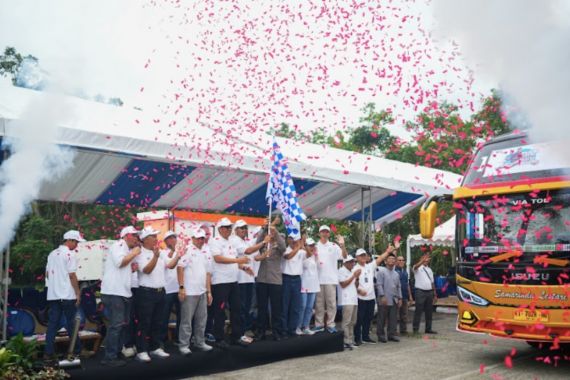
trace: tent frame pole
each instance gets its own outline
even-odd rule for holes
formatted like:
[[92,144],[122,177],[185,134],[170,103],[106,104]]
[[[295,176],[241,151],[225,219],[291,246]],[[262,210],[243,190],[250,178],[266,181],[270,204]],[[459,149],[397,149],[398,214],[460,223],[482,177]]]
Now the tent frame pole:
[[9,276],[10,254],[10,243],[5,252],[0,253],[0,291],[0,300],[2,308],[1,313],[1,318],[2,326],[1,337],[0,341],[5,342],[7,339],[7,329],[8,307],[8,293],[10,282]]

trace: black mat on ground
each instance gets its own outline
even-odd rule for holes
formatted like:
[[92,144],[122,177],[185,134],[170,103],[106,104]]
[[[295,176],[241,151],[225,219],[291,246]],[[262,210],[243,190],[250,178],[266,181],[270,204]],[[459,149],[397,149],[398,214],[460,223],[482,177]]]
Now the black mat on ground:
[[231,346],[228,350],[215,349],[209,352],[195,352],[187,357],[181,356],[175,347],[167,349],[171,357],[163,360],[155,359],[150,363],[142,363],[132,360],[125,366],[117,368],[109,368],[100,364],[101,353],[94,358],[83,360],[83,368],[68,371],[73,380],[82,380],[141,379],[160,379],[171,380],[185,378],[191,376],[202,375],[245,368],[260,365],[291,358],[337,352],[343,350],[343,338],[342,333],[331,334],[327,333],[319,333],[313,336],[304,336],[276,342],[272,341],[264,341],[256,342],[248,347]]

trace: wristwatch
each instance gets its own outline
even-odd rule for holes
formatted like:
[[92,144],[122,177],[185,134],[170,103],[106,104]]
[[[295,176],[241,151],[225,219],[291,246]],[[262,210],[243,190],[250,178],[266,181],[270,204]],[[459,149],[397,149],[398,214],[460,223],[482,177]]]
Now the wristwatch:
[[184,290],[184,286],[182,285],[180,285],[179,288],[179,290]]

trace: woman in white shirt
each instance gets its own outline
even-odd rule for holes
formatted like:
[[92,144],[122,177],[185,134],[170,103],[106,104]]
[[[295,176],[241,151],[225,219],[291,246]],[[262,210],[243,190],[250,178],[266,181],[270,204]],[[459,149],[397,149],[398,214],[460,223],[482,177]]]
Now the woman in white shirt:
[[316,242],[311,238],[307,238],[305,244],[306,257],[303,261],[303,271],[301,277],[301,294],[302,298],[301,307],[301,318],[299,326],[299,330],[306,335],[313,335],[314,333],[309,327],[317,294],[320,290],[320,287],[318,275],[317,263],[314,255],[316,251]]

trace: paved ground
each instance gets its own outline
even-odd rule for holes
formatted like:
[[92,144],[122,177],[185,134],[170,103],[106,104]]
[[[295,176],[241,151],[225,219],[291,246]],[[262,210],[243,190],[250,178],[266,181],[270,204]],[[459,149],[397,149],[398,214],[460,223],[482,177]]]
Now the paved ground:
[[[436,336],[410,337],[403,338],[402,342],[362,346],[352,351],[287,360],[266,365],[208,376],[208,379],[237,379],[246,378],[255,380],[278,379],[376,379],[381,377],[391,379],[494,379],[570,379],[570,358],[560,360],[557,366],[543,362],[544,353],[534,350],[525,343],[493,338],[482,335],[473,335],[455,332],[455,315],[436,314],[434,328],[440,333]],[[517,350],[512,360],[512,369],[505,366],[505,359],[513,350]]]

